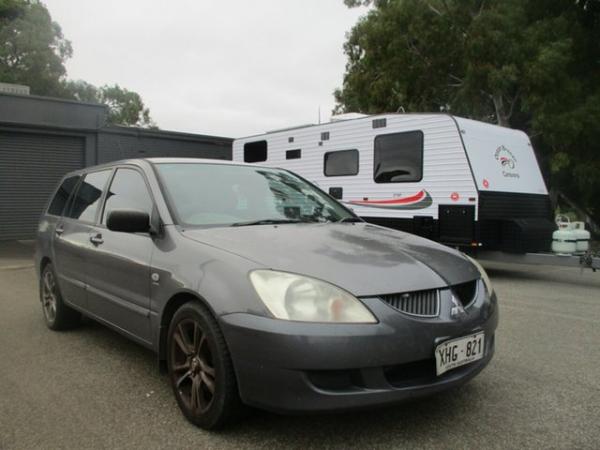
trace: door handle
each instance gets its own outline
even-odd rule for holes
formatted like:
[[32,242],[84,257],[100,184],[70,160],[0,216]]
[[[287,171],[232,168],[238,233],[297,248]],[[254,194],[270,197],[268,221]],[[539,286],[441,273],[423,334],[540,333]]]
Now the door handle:
[[62,235],[64,232],[64,228],[61,226],[57,226],[55,229],[55,234],[58,236]]
[[99,245],[103,243],[104,242],[101,234],[97,234],[97,235],[90,236],[90,241],[95,245]]

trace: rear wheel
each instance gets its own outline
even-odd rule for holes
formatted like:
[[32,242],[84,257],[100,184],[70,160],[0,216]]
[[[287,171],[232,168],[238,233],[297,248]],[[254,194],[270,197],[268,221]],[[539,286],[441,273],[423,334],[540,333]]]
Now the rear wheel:
[[197,302],[192,301],[181,306],[176,312],[169,327],[167,347],[168,353],[167,357],[169,377],[179,406],[186,418],[195,425],[207,429],[219,428],[237,418],[242,408],[232,363],[227,346],[218,324],[209,311]]
[[72,328],[78,325],[81,319],[81,314],[68,306],[64,302],[57,283],[55,274],[51,263],[47,263],[44,267],[41,273],[40,280],[40,299],[42,304],[45,322],[48,327],[53,330],[62,330]]

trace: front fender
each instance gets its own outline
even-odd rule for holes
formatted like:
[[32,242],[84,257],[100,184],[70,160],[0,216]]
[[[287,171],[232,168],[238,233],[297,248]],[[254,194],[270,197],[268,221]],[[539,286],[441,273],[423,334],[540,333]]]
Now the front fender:
[[247,274],[252,270],[263,267],[255,262],[223,250],[186,238],[173,226],[167,226],[161,239],[156,239],[151,264],[151,288],[150,309],[152,329],[156,330],[154,342],[157,352],[160,341],[160,327],[165,325],[165,317],[170,312],[168,305],[176,298],[196,298],[207,306],[217,319],[224,314],[241,313],[270,317],[270,314],[252,287]]

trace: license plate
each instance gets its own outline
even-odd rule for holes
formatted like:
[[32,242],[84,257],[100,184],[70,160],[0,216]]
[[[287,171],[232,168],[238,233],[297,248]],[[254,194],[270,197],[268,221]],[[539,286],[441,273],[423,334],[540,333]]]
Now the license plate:
[[454,339],[444,342],[436,347],[435,351],[436,365],[436,372],[438,376],[448,371],[458,367],[481,359],[484,355],[484,349],[485,339],[484,332],[479,332],[472,335]]

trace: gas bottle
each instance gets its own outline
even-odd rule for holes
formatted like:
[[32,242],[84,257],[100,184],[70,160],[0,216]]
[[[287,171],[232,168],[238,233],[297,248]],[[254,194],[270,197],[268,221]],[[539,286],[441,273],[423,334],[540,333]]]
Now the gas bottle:
[[573,229],[569,219],[565,216],[559,215],[556,218],[557,230],[553,232],[552,251],[559,254],[571,254],[577,252],[577,243]]
[[572,230],[573,234],[576,241],[576,252],[581,253],[586,253],[589,249],[589,243],[591,236],[590,232],[585,229],[585,222],[571,222]]

